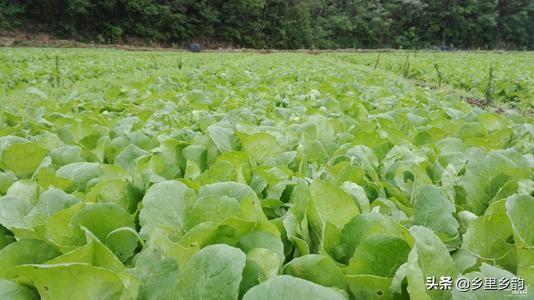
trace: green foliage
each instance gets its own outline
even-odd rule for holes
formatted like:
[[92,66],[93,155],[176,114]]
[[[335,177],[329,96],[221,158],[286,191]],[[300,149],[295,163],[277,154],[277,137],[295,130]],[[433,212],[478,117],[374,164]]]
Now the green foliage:
[[238,47],[295,49],[308,48],[423,48],[445,44],[456,47],[489,49],[498,48],[532,49],[534,44],[534,7],[530,0],[519,0],[442,1],[438,0],[396,1],[338,0],[333,1],[313,0],[285,1],[281,0],[179,1],[133,0],[114,1],[66,0],[48,0],[20,1],[0,0],[0,27],[12,28],[27,22],[38,24],[41,30],[50,31],[83,40],[95,40],[100,43],[134,42],[139,37],[172,45],[183,44],[196,40],[233,45]]
[[343,293],[336,290],[327,288],[309,281],[286,275],[280,275],[266,281],[250,290],[244,295],[243,299],[248,300],[256,299],[265,300],[270,299],[274,300],[291,299],[310,299],[314,300],[325,299],[331,299],[336,300],[347,299]]
[[201,250],[191,258],[182,271],[178,278],[175,292],[177,296],[172,299],[237,299],[241,279],[246,257],[244,253],[238,249],[230,247],[226,245],[212,245]]
[[[479,299],[502,299],[512,297],[510,290],[492,291],[427,290],[426,277],[520,276],[533,289],[534,239],[532,226],[534,181],[532,175],[533,124],[529,114],[512,110],[474,107],[458,99],[458,95],[475,96],[474,91],[426,88],[382,68],[405,65],[406,53],[382,53],[378,62],[376,53],[362,54],[330,53],[311,55],[295,53],[258,54],[224,53],[129,52],[113,50],[1,49],[0,54],[0,115],[0,299]],[[505,62],[524,71],[524,82],[531,82],[531,54],[456,54],[440,55],[443,85],[452,84],[450,70],[467,69],[459,78],[469,78],[469,67],[495,58],[495,87],[517,79],[507,76]],[[413,55],[409,67],[395,71],[419,78],[428,69],[437,80],[434,63],[422,64]],[[55,85],[55,56],[61,56],[61,89]],[[416,53],[420,61],[428,61],[435,53]],[[521,104],[532,97],[531,89],[525,88]],[[261,3],[247,2],[253,13]],[[485,86],[483,80],[472,86]]]
[[[470,92],[470,97],[477,98],[484,106],[487,99],[491,99],[492,104],[501,104],[527,111],[534,108],[531,99],[534,89],[532,70],[530,62],[532,58],[530,53],[521,54],[517,53],[515,59],[510,60],[508,55],[502,55],[498,53],[483,53],[458,52],[452,53],[424,52],[406,53],[408,57],[403,57],[397,53],[381,53],[380,62],[377,67],[421,82],[432,87],[438,87],[445,88],[444,85]],[[376,55],[372,53],[361,53],[357,56],[353,55],[344,55],[343,59],[349,63],[366,65],[373,68],[376,64]],[[409,56],[409,70],[405,67]],[[492,70],[490,83],[489,70]],[[518,72],[519,68],[523,71]]]

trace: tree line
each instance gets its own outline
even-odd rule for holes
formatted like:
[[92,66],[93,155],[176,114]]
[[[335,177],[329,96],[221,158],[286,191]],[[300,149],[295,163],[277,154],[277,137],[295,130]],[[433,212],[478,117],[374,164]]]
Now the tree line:
[[238,47],[291,49],[309,48],[426,48],[441,45],[465,49],[530,49],[534,48],[534,0],[529,0],[0,0],[0,27],[8,30],[31,23],[40,30],[61,36],[86,41],[109,42],[128,42],[136,38],[169,44],[183,45],[195,40],[206,40],[229,44]]

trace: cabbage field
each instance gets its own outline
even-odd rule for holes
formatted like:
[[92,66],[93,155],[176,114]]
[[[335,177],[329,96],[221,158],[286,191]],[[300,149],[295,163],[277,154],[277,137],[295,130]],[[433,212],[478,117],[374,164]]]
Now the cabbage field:
[[0,299],[312,299],[531,299],[534,291],[534,188],[533,53],[432,53],[428,52],[352,53],[196,53],[78,49],[0,49]]
[[534,73],[533,54],[528,52],[524,53],[518,52],[514,53],[498,52],[494,53],[466,52],[455,53],[407,52],[401,55],[394,52],[392,53],[365,53],[357,55],[348,55],[343,58],[348,62],[362,64],[393,72],[423,84],[438,87],[448,85],[454,88],[469,91],[471,96],[486,100],[491,103],[497,103],[521,110],[534,111]]

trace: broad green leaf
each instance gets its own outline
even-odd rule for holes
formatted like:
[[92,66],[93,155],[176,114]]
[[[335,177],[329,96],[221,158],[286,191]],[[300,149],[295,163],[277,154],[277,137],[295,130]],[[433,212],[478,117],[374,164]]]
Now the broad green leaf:
[[267,133],[258,133],[248,136],[244,136],[240,138],[243,151],[248,152],[252,158],[256,161],[260,163],[264,161],[269,157],[273,157],[281,154],[283,150],[281,146],[278,143],[275,137]]
[[407,229],[395,222],[392,218],[383,215],[373,210],[371,213],[366,214],[362,214],[354,218],[347,224],[343,228],[340,234],[340,246],[342,250],[341,257],[338,259],[343,262],[348,262],[362,241],[369,237],[374,235],[385,234],[397,237],[405,241],[409,245],[413,245],[413,238],[410,234]]
[[348,288],[345,277],[339,268],[332,259],[321,255],[313,254],[309,254],[294,259],[284,266],[283,274],[289,275],[307,280],[326,287],[334,287],[345,290],[348,290]]
[[451,255],[455,263],[456,267],[460,273],[464,273],[465,271],[470,270],[477,264],[478,258],[473,254],[469,252],[465,251],[457,251]]
[[70,222],[73,216],[86,205],[83,203],[79,203],[68,208],[62,210],[56,213],[47,220],[45,227],[45,238],[56,246],[60,248],[62,252],[70,251],[84,243],[82,240],[83,236],[75,236],[74,232],[74,228]]
[[54,247],[41,240],[31,240],[22,240],[12,243],[0,250],[0,276],[4,277],[6,273],[11,268],[18,265],[31,264],[40,264],[56,257],[60,254]]
[[365,274],[392,278],[398,268],[407,260],[410,247],[403,239],[389,235],[378,234],[370,236],[363,240],[355,250],[354,254],[350,260],[348,267],[343,271],[347,274],[356,275],[361,274]]
[[243,277],[240,286],[240,296],[241,296],[252,287],[270,278],[278,275],[279,267],[282,263],[280,260],[279,255],[271,250],[263,248],[255,248],[247,252],[246,263],[243,272]]
[[312,282],[287,275],[281,275],[272,278],[252,288],[244,295],[243,300],[280,300],[299,299],[320,300],[327,299],[336,300],[349,299],[342,292],[313,283]]
[[19,180],[15,182],[11,185],[7,191],[6,196],[14,197],[22,201],[24,201],[33,205],[37,202],[39,197],[40,191],[39,185],[34,182],[29,180],[23,179],[24,180]]
[[415,211],[414,220],[414,224],[425,226],[431,229],[439,235],[445,235],[445,237],[450,238],[457,236],[459,224],[453,216],[455,210],[454,206],[440,190],[434,186],[426,185],[421,188],[415,197],[414,206]]
[[332,182],[338,185],[342,185],[345,182],[363,184],[364,182],[365,171],[361,167],[353,165],[350,161],[342,161],[329,168],[329,172],[332,176]]
[[12,173],[8,172],[0,172],[0,194],[5,194],[12,183],[16,181],[18,179]]
[[23,220],[24,217],[32,208],[31,204],[24,200],[8,196],[3,196],[5,197],[0,197],[0,224],[6,228],[11,230],[14,228],[24,228],[27,226]]
[[530,195],[516,195],[511,197],[506,200],[506,211],[511,222],[514,234],[514,239],[516,246],[518,259],[517,264],[517,274],[525,279],[530,285],[534,285],[534,233],[532,229],[532,213],[534,210],[534,198]]
[[[3,151],[11,146],[11,145],[16,144],[22,144],[27,143],[30,141],[26,139],[18,136],[12,135],[7,135],[5,136],[1,136],[0,139],[0,151]],[[9,115],[5,114],[7,118],[7,116]],[[21,119],[17,120],[20,121],[20,120]]]
[[358,209],[352,199],[342,189],[324,181],[316,180],[310,186],[310,204],[312,215],[316,215],[311,220],[319,224],[323,223],[327,221],[339,227],[342,227],[358,214]]
[[139,294],[139,298],[144,300],[153,299],[159,299],[167,292],[176,288],[176,278],[178,277],[179,273],[176,263],[172,258],[161,257],[158,251],[154,249],[146,249],[136,257],[135,267],[132,271],[132,274],[140,280],[141,284]]
[[87,230],[85,231],[87,244],[69,252],[48,261],[45,263],[50,265],[74,263],[82,263],[89,264],[93,266],[104,268],[119,273],[124,271],[125,267],[111,251],[90,232]]
[[66,264],[40,265],[30,264],[15,267],[9,271],[9,275],[12,280],[17,282],[34,286],[38,291],[42,299],[118,299],[122,293],[124,289],[123,283],[118,275],[109,270],[85,264],[73,263],[67,263]]
[[495,113],[484,113],[477,116],[480,122],[483,127],[490,131],[499,130],[502,126],[501,121],[502,117],[499,115]]
[[25,143],[21,144],[13,144],[6,149],[1,154],[1,166],[6,169],[12,171],[17,177],[22,178],[27,177],[34,173],[45,156],[47,155],[48,151],[40,147],[33,143]]
[[84,191],[88,182],[92,179],[100,176],[100,168],[99,164],[95,163],[83,162],[76,162],[63,166],[57,170],[56,175],[62,178],[67,179],[75,183],[79,191]]
[[236,150],[236,146],[238,142],[237,138],[234,134],[234,130],[232,129],[215,124],[213,124],[207,128],[208,135],[216,145],[218,150],[222,153],[231,151]]
[[173,258],[177,264],[178,269],[183,268],[189,259],[201,249],[198,243],[190,242],[187,244],[183,245],[180,243],[171,241],[165,230],[161,228],[154,231],[149,241],[149,243],[144,245],[144,249],[150,249],[163,257]]
[[78,162],[82,162],[86,159],[82,155],[82,149],[77,146],[72,146],[68,145],[70,146],[65,146],[54,149],[50,152],[50,157],[52,158],[52,162],[56,165],[63,166],[72,163]]
[[[229,161],[223,160],[222,161],[218,161],[212,164],[209,169],[196,178],[196,180],[200,185],[213,184],[218,182],[233,181],[238,181],[240,180],[238,172],[232,164]],[[240,181],[244,182],[244,178]]]
[[455,138],[446,138],[436,142],[434,147],[436,151],[439,155],[438,160],[443,167],[445,167],[450,164],[453,165],[456,170],[459,170],[465,163],[467,159],[467,155],[465,152],[465,146],[462,140]]
[[195,195],[194,191],[178,181],[165,181],[154,185],[147,191],[143,199],[143,207],[138,218],[141,226],[141,236],[146,239],[150,236],[152,230],[157,227],[162,227],[171,231],[173,237],[178,238],[182,236],[186,227],[186,217],[187,213],[191,208],[195,202]]
[[133,144],[131,144],[126,147],[119,153],[117,155],[114,160],[114,164],[126,170],[128,170],[134,166],[135,164],[135,160],[140,157],[147,154],[148,152],[140,148]]
[[44,189],[55,188],[61,189],[67,192],[71,192],[75,191],[77,187],[76,187],[75,183],[68,179],[58,177],[55,170],[49,167],[45,168],[41,168],[37,171],[35,175],[35,179],[38,183],[40,187]]
[[[216,195],[217,196],[226,196],[238,200],[240,207],[240,217],[250,221],[263,223],[266,226],[273,228],[265,223],[267,220],[257,196],[253,189],[249,186],[238,182],[220,182],[202,186],[199,191],[198,195],[199,197]],[[276,232],[276,229],[272,230]]]
[[123,262],[127,261],[131,257],[133,256],[136,249],[141,238],[138,232],[133,228],[125,226],[117,228],[110,232],[103,243]]
[[39,299],[38,293],[34,290],[24,285],[18,284],[12,281],[7,280],[3,279],[0,279],[0,299],[11,300],[35,300]]
[[474,152],[468,159],[465,175],[461,181],[466,193],[466,208],[474,213],[478,215],[482,215],[488,206],[491,199],[496,195],[500,188],[512,179],[525,178],[528,173],[528,161],[520,154],[512,150],[504,151],[492,151],[487,155],[479,151]]
[[134,187],[125,180],[123,179],[103,179],[91,188],[86,197],[86,202],[108,202],[117,204],[126,210],[130,212],[134,211],[139,200],[136,194]]
[[347,275],[346,280],[351,292],[352,296],[356,299],[391,299],[392,295],[389,289],[392,279],[371,275]]
[[181,272],[177,282],[178,289],[174,291],[176,299],[186,299],[190,300],[201,299],[237,299],[239,291],[239,287],[242,277],[242,273],[246,260],[246,256],[238,249],[225,245],[220,244],[206,247],[192,257]]
[[66,193],[58,189],[53,188],[44,192],[40,195],[37,203],[23,219],[26,224],[33,227],[46,224],[48,218],[60,210],[65,209],[80,202],[75,196]]
[[[129,214],[117,205],[110,203],[97,203],[95,204],[91,204],[86,206],[75,213],[70,221],[70,223],[74,230],[75,235],[84,235],[82,228],[83,226],[96,236],[100,241],[105,241],[109,233],[118,228],[125,227],[135,228],[134,220]],[[102,221],[101,216],[105,216],[105,221]]]
[[462,248],[480,257],[479,260],[488,263],[497,263],[507,269],[512,270],[516,268],[516,253],[512,250],[516,247],[509,241],[513,235],[512,227],[505,210],[506,199],[492,203],[484,215],[477,218],[468,226],[467,230],[463,236]]
[[240,201],[252,195],[255,196],[254,190],[247,185],[235,182],[219,182],[221,183],[216,183],[203,186],[202,187],[199,192],[199,196],[223,195]]
[[212,222],[220,222],[227,218],[239,216],[240,210],[239,204],[237,200],[226,196],[217,196],[213,195],[209,196],[200,197],[194,205],[187,216],[186,228],[191,228],[203,222],[211,221]]
[[365,192],[364,188],[359,185],[355,183],[346,181],[347,182],[344,182],[342,186],[343,190],[353,198],[356,202],[358,206],[359,211],[362,213],[369,213],[370,210],[369,205],[369,201],[368,197]]
[[456,278],[457,272],[454,262],[449,254],[448,250],[441,240],[428,228],[420,226],[414,226],[410,228],[410,233],[415,237],[415,243],[408,257],[407,268],[406,272],[408,284],[408,290],[410,298],[419,299],[450,299],[451,295],[449,290],[427,290],[426,285],[426,278],[431,277],[439,278],[445,276]]
[[352,198],[340,188],[330,183],[324,181],[316,180],[310,185],[309,190],[310,200],[308,208],[308,215],[312,229],[316,232],[317,235],[321,235],[324,228],[324,224],[328,222],[340,228],[350,221],[351,219],[359,214],[358,208]]
[[285,260],[284,251],[284,246],[279,236],[276,236],[269,232],[257,231],[254,230],[242,236],[239,241],[238,245],[240,249],[246,253],[254,249],[259,248],[263,248],[268,249],[277,254],[281,264]]
[[202,145],[189,145],[182,150],[182,153],[186,161],[185,173],[184,178],[196,177],[202,173],[206,168],[206,148]]

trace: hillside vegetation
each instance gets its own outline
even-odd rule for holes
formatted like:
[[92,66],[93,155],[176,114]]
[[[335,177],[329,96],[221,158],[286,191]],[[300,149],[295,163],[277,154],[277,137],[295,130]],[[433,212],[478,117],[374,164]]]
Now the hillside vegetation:
[[0,0],[0,29],[30,29],[87,42],[106,43],[138,43],[140,39],[146,43],[155,42],[182,47],[193,41],[199,41],[206,46],[289,49],[308,48],[419,48],[441,47],[467,49],[534,49],[534,2],[530,0],[483,0],[457,1],[429,0],[292,0],[222,0],[211,1],[183,0],[179,1],[141,0],[28,0],[21,1]]

